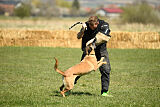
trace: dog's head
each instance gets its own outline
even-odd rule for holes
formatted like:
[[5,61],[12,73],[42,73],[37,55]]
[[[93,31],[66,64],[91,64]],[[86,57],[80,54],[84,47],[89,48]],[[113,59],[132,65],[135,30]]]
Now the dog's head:
[[95,50],[94,52],[95,47],[95,43],[91,43],[87,45],[85,49],[86,49],[85,52],[86,50],[86,55],[95,55]]

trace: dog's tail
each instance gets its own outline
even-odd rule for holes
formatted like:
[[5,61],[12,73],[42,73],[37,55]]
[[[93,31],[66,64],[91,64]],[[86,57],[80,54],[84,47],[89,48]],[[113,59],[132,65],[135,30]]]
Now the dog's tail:
[[56,71],[65,77],[66,76],[65,73],[58,69],[58,60],[54,57],[56,62],[54,68]]

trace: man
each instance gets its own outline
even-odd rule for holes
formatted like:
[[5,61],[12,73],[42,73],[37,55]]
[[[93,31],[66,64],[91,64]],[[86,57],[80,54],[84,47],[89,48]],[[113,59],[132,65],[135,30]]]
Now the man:
[[[81,60],[85,57],[86,53],[85,50],[86,44],[89,40],[93,39],[96,35],[96,34],[100,33],[107,36],[111,36],[108,34],[110,33],[109,24],[106,22],[102,20],[98,19],[98,17],[96,16],[91,16],[88,21],[83,24],[81,29],[79,33],[77,34],[77,38],[80,39],[82,38],[82,48],[81,46],[83,53],[83,54],[81,58]],[[104,96],[109,96],[108,93],[109,84],[110,80],[110,72],[111,70],[109,58],[106,46],[106,42],[104,43],[102,43],[96,47],[95,51],[97,60],[101,60],[99,59],[102,57],[106,58],[104,59],[107,63],[108,64],[103,64],[99,69],[101,73],[101,86],[102,84],[101,95]],[[75,85],[77,82],[77,80],[81,77],[77,77],[75,80]]]

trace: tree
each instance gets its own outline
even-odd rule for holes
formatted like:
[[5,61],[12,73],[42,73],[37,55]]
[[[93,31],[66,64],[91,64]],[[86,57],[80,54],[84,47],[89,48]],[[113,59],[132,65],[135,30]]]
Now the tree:
[[78,0],[74,0],[72,6],[73,9],[79,10],[80,9],[80,5]]
[[60,7],[67,8],[71,8],[72,6],[73,5],[69,2],[64,0],[56,0],[56,5]]
[[17,16],[21,18],[22,18],[30,16],[31,12],[31,8],[30,5],[24,3],[20,3],[15,7],[14,12],[15,16]]
[[80,5],[78,0],[74,0],[72,4],[71,15],[76,16],[80,15],[79,14]]
[[147,24],[149,23],[158,24],[160,21],[159,17],[157,15],[151,6],[150,6],[145,2],[141,2],[141,3],[133,5],[129,5],[129,6],[123,8],[123,12],[124,11],[121,16],[123,22],[136,23],[134,22],[138,23]]

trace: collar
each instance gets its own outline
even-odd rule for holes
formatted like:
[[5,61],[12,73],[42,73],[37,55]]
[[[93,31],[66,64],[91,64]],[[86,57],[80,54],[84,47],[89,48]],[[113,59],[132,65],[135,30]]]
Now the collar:
[[91,55],[96,55],[94,54],[88,54]]

